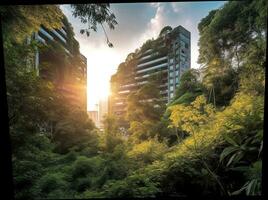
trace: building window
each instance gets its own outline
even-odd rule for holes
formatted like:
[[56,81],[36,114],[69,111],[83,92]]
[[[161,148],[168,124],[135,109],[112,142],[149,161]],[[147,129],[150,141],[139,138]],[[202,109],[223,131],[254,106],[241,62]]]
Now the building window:
[[170,98],[173,98],[174,94],[172,93],[174,92],[170,93]]
[[172,64],[174,60],[172,59],[170,59],[170,63]]
[[183,41],[188,43],[190,40],[189,38],[184,35],[180,33],[180,37],[182,41],[183,39]]
[[173,79],[170,79],[170,84],[173,84]]
[[175,71],[175,76],[178,76],[179,75],[179,71]]
[[173,91],[174,89],[174,87],[172,86],[170,86],[170,91]]
[[179,69],[179,64],[176,64],[176,69]]
[[176,86],[179,82],[179,78],[177,76],[175,80],[176,84]]
[[171,77],[173,77],[173,72],[170,72],[169,75]]
[[185,46],[185,42],[184,41],[180,41],[181,47],[184,47]]
[[173,69],[173,66],[172,64],[169,68],[172,72]]

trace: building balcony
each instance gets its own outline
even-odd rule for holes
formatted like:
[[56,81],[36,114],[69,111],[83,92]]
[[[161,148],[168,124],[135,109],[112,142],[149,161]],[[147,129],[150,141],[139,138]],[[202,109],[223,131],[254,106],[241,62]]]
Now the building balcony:
[[44,39],[38,34],[37,33],[37,38],[36,39],[42,43],[46,45],[46,43],[45,39]]
[[125,94],[130,92],[130,90],[122,90],[124,91],[119,91],[118,94]]
[[68,50],[64,47],[65,52],[69,54],[70,56],[71,54],[69,50]]
[[43,34],[48,38],[53,41],[54,41],[54,37],[49,34],[46,30],[41,27],[39,31]]
[[134,79],[137,80],[144,79],[154,75],[158,73],[159,73],[159,72],[165,74],[163,73],[168,73],[168,70],[166,69],[162,70],[161,71],[147,74],[140,76],[135,77]]
[[66,37],[67,35],[66,31],[62,28],[58,30],[61,31]]
[[121,115],[127,111],[124,109],[117,109],[113,111],[115,112],[114,113],[117,115]]
[[168,90],[164,90],[159,92],[161,93],[159,94],[167,94],[168,92]]
[[164,83],[166,84],[162,84],[158,87],[167,87],[168,85],[168,83]]
[[136,86],[136,84],[135,83],[131,83],[133,84],[121,85],[120,88],[127,88]]
[[115,98],[114,96],[114,101],[124,101],[128,98],[124,97],[120,97],[116,96]]
[[52,29],[51,32],[55,34],[62,42],[66,44],[67,43],[66,39],[61,36],[56,30]]
[[153,51],[153,49],[149,49],[144,52],[143,53],[139,52],[137,57],[139,58],[143,56],[150,55]]
[[145,53],[152,52],[153,50],[154,49],[149,49],[144,52]]
[[165,60],[169,57],[165,56],[160,58],[159,58],[148,62],[137,65],[137,68],[143,67],[147,65],[148,65],[161,61]]
[[143,82],[138,82],[137,85],[143,85],[149,82],[147,81],[141,81]]
[[147,77],[151,76],[151,74],[147,74],[142,76],[136,77],[135,76],[136,81],[138,79],[148,78]]
[[122,102],[119,102],[115,103],[115,105],[124,105],[124,103]]
[[164,64],[160,64],[146,69],[140,70],[137,71],[138,74],[141,73],[153,70],[166,67],[168,66],[168,63],[162,63]]
[[145,60],[152,57],[152,53],[151,55],[145,56],[140,58],[139,61]]
[[139,102],[143,103],[150,102],[154,102],[152,101],[156,99],[147,99],[145,100],[139,100]]

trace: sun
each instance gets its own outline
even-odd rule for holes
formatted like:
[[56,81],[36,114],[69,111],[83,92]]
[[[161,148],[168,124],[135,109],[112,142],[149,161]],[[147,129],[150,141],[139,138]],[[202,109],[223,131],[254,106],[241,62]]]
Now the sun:
[[95,82],[91,81],[89,81],[95,83],[90,85],[90,83],[89,82],[87,89],[88,109],[89,110],[95,110],[97,109],[96,104],[98,104],[100,100],[107,100],[107,99],[110,94],[110,90],[109,81],[107,80],[102,80],[101,82],[101,77],[98,79],[96,78]]
[[109,48],[106,44],[102,44],[104,45],[99,47],[94,47],[88,46],[83,50],[84,54],[87,58],[87,103],[89,111],[97,110],[97,105],[100,100],[107,100],[110,93],[110,81],[111,77],[116,71],[118,66],[123,58],[120,57],[125,55],[117,53],[115,48]]

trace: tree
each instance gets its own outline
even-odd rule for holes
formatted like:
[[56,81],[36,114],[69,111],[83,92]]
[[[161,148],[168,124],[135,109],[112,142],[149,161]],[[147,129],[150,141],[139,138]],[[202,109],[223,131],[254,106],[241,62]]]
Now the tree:
[[[14,182],[16,190],[16,198],[22,199],[41,198],[144,197],[205,195],[215,196],[222,195],[260,195],[262,188],[263,125],[264,115],[265,56],[267,1],[228,2],[221,8],[212,12],[199,23],[200,36],[200,61],[204,66],[201,75],[204,79],[199,81],[199,73],[195,70],[189,70],[183,74],[173,102],[169,105],[165,113],[166,106],[160,101],[161,97],[160,90],[155,86],[161,84],[161,73],[154,77],[146,84],[139,88],[128,97],[126,119],[131,126],[127,131],[131,135],[125,135],[120,126],[120,120],[113,116],[108,116],[105,121],[104,132],[97,131],[85,112],[69,105],[64,97],[57,93],[52,82],[38,77],[34,71],[29,68],[29,60],[21,59],[26,56],[32,61],[37,43],[25,44],[6,34],[4,43],[10,127],[13,149]],[[115,91],[118,83],[127,82],[136,66],[136,54],[131,54],[119,65],[118,72],[112,77]],[[71,40],[67,43],[73,47],[73,52],[79,53],[79,45]],[[42,130],[42,124],[50,119],[54,125]],[[61,59],[69,65],[74,65],[80,60],[69,60]],[[36,20],[22,18],[20,23],[27,25],[26,21]],[[155,47],[149,41],[144,47]],[[172,128],[177,130],[175,140]],[[57,58],[63,56],[59,51]],[[170,146],[165,145],[168,141]]]
[[[58,6],[52,5],[32,5],[30,6],[18,5],[15,6],[1,6],[0,11],[2,16],[4,27],[3,32],[5,37],[9,35],[14,34],[14,38],[16,42],[22,42],[25,38],[33,33],[38,31],[41,25],[42,25],[49,29],[62,28],[62,20],[64,20],[64,16],[62,12]],[[87,28],[79,30],[81,34],[86,33],[88,37],[91,30],[97,31],[97,25],[100,24],[104,31],[107,41],[108,47],[113,47],[112,43],[109,40],[103,25],[106,22],[110,29],[114,29],[117,24],[115,15],[111,13],[109,4],[71,4],[72,12],[74,17],[79,18],[83,24],[87,24]]]
[[59,7],[54,5],[33,5],[29,6],[18,5],[14,6],[1,6],[0,11],[2,16],[3,34],[3,41],[5,41],[9,38],[15,41],[20,43],[24,41],[26,37],[31,35],[33,32],[37,32],[39,29],[41,24],[50,29],[56,28],[60,28],[62,25],[61,21],[63,17],[63,14]]
[[117,117],[115,116],[109,115],[103,120],[104,126],[104,132],[101,138],[100,147],[104,152],[107,152],[112,153],[115,149],[117,145],[123,144],[123,136],[124,136],[121,131],[119,121]]
[[[259,68],[265,63],[263,46],[259,45],[265,43],[266,37],[266,22],[267,2],[263,1],[256,2],[254,1],[245,1],[241,2],[228,2],[221,9],[210,12],[208,16],[202,19],[198,27],[200,32],[200,37],[199,44],[200,48],[199,61],[203,66],[204,72],[203,82],[207,89],[208,93],[212,93],[215,98],[215,103],[220,106],[227,105],[230,100],[234,95],[237,90],[239,77],[244,82],[244,77],[254,73],[255,78],[260,77],[257,73],[263,74]],[[257,53],[259,58],[258,64],[249,57],[249,55],[253,52]],[[245,72],[246,68],[250,71]],[[262,82],[260,81],[251,81],[256,82]],[[217,75],[223,76],[221,78]]]
[[102,28],[104,31],[107,41],[107,43],[109,47],[113,47],[113,45],[109,40],[105,30],[103,26],[104,23],[107,23],[110,29],[114,29],[115,25],[117,25],[117,22],[113,13],[111,13],[109,9],[110,5],[108,4],[71,4],[71,8],[73,9],[73,15],[74,17],[78,17],[81,21],[82,23],[87,24],[87,28],[79,30],[81,34],[86,33],[89,37],[91,29],[92,30],[97,31],[97,24],[100,24]]
[[158,74],[150,78],[147,83],[141,87],[135,92],[134,92],[128,96],[127,103],[127,119],[130,121],[137,121],[142,122],[145,120],[156,121],[160,119],[161,113],[162,113],[164,109],[164,105],[161,101],[160,89],[154,86],[159,85],[160,85],[161,81],[161,74]]
[[182,104],[172,106],[167,109],[171,110],[170,120],[172,121],[172,126],[174,126],[178,128],[178,129],[191,135],[192,133],[194,136],[195,132],[199,129],[199,126],[208,123],[209,120],[211,120],[215,112],[212,106],[206,103],[206,98],[203,96],[198,96],[195,100],[194,102],[187,106]]
[[159,36],[163,36],[164,35],[168,32],[172,31],[172,27],[170,26],[164,26],[166,27],[162,28],[159,34]]
[[97,144],[95,143],[97,140],[97,136],[95,132],[93,131],[95,127],[93,123],[88,117],[86,112],[78,109],[74,109],[70,111],[61,119],[58,119],[55,127],[55,131],[52,138],[55,143],[57,144],[56,149],[58,152],[62,153],[66,153],[72,149],[80,152],[90,144],[91,151],[90,151],[92,155],[96,154],[97,150]]
[[203,87],[199,80],[198,80],[200,75],[198,71],[194,69],[190,69],[182,74],[178,88],[176,90],[175,95],[173,99],[169,105],[181,104],[182,103],[188,104],[192,102],[197,96],[202,94],[203,90]]
[[[47,186],[53,183],[60,185],[65,185],[64,181],[56,175],[47,176],[40,179],[47,172],[59,166],[57,162],[62,155],[55,153],[55,149],[61,153],[67,153],[71,151],[78,151],[82,155],[90,156],[95,155],[98,150],[98,139],[95,132],[93,124],[89,121],[86,113],[79,110],[72,110],[65,99],[56,91],[53,82],[36,75],[35,70],[31,67],[34,62],[35,50],[37,47],[43,50],[37,42],[32,40],[29,44],[26,40],[33,32],[37,32],[42,25],[49,29],[62,28],[62,21],[66,20],[58,6],[52,5],[39,5],[37,6],[1,6],[1,19],[3,19],[3,39],[6,80],[11,139],[13,150],[12,154],[15,189],[16,198],[28,199],[35,198],[40,198],[40,194],[49,193],[47,197],[57,198],[66,195],[62,192],[63,188],[58,188],[59,190],[52,191]],[[73,41],[68,41],[74,54],[79,54],[79,45]],[[53,48],[58,53],[59,57],[63,57],[59,49]],[[67,27],[72,36],[73,32]],[[43,191],[36,187],[38,184]],[[54,62],[55,65],[63,63]],[[66,64],[71,61],[67,60]]]
[[144,85],[135,92],[134,92],[127,97],[127,109],[126,118],[130,123],[129,133],[132,137],[132,140],[136,142],[151,138],[159,134],[156,128],[158,125],[165,108],[163,101],[161,100],[160,89],[155,85],[160,85],[161,79],[161,73],[150,79],[149,82]]

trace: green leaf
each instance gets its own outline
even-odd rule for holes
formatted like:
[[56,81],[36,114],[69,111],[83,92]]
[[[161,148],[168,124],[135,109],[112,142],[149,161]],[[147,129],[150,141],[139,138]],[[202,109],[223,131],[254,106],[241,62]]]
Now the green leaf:
[[233,140],[235,139],[233,139],[226,134],[223,134],[223,136],[226,141],[234,146],[238,147],[239,145]]
[[263,141],[261,141],[261,144],[259,150],[258,156],[259,158],[261,151],[262,153],[263,145]]
[[230,170],[237,171],[244,172],[248,171],[248,166],[238,166],[240,167],[236,167],[230,168]]
[[239,148],[231,146],[232,147],[228,147],[224,149],[220,156],[220,161],[221,163],[224,159],[225,158],[231,154],[232,153],[238,150]]
[[233,154],[229,160],[226,166],[229,166],[237,155],[238,154]]
[[235,195],[241,194],[241,192],[245,190],[247,186],[248,182],[245,184],[245,185],[238,190],[235,191],[230,194]]
[[253,193],[254,191],[253,190],[255,183],[256,180],[254,179],[255,180],[251,180],[247,186],[246,189],[246,194],[249,195]]
[[233,158],[233,163],[237,163],[243,158],[244,154],[245,153],[241,151],[237,153],[236,154],[236,155],[234,159]]

